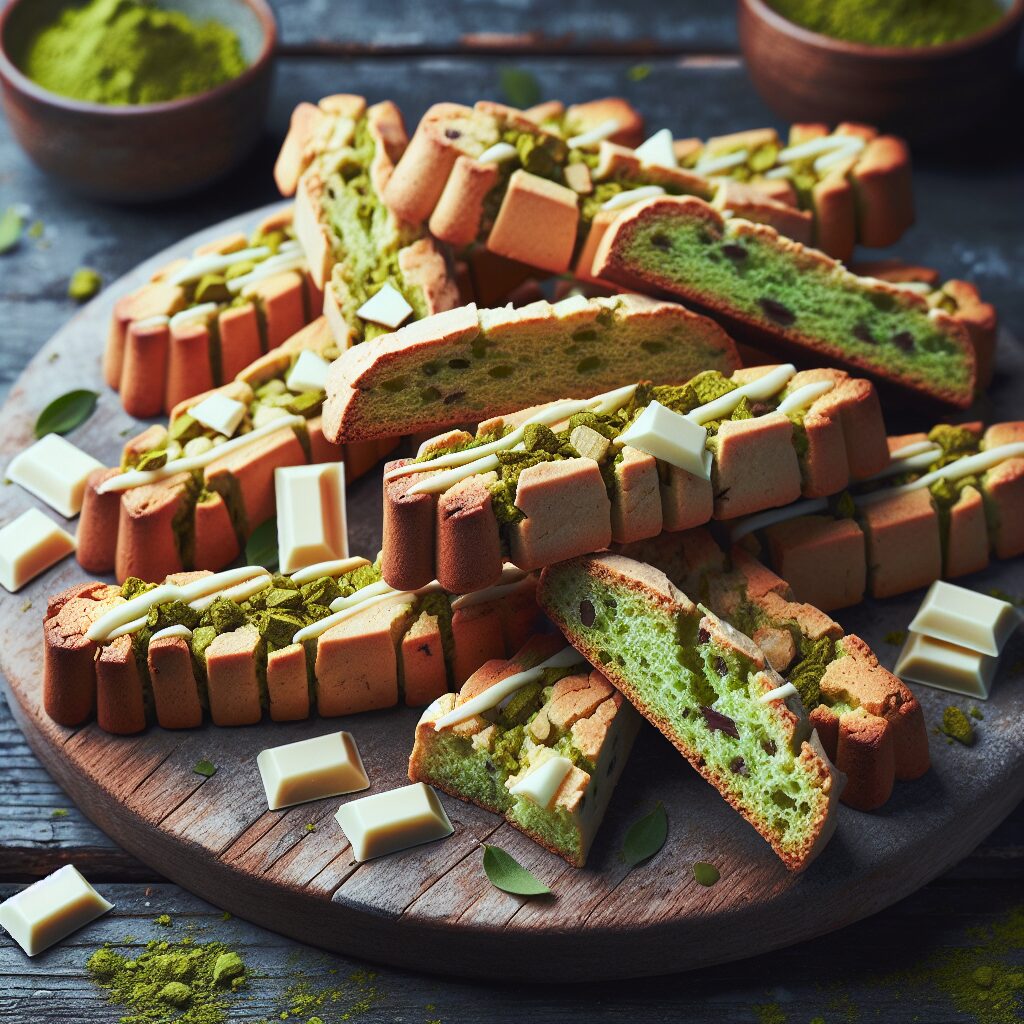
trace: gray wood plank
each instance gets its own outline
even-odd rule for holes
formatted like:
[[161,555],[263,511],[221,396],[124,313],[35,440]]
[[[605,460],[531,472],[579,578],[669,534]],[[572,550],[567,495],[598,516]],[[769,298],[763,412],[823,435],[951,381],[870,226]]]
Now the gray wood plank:
[[612,0],[595,0],[589,3],[550,4],[532,0],[461,0],[441,8],[435,3],[411,3],[394,0],[366,4],[351,0],[271,0],[279,21],[282,45],[288,50],[424,53],[488,48],[546,50],[562,53],[582,53],[615,49],[639,52],[704,52],[734,49],[738,46],[733,6],[720,0],[679,0],[668,6],[656,3],[626,4]]

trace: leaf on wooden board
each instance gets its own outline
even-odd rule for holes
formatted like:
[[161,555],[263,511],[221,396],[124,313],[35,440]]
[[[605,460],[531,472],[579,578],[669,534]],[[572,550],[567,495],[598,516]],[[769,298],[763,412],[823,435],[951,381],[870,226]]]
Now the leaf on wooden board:
[[194,773],[198,774],[206,778],[209,778],[216,774],[217,768],[211,761],[203,759],[197,762],[193,769]]
[[245,552],[247,563],[251,565],[259,565],[273,572],[277,570],[279,562],[277,523],[276,517],[272,517],[256,528],[247,540]]
[[24,224],[23,218],[17,209],[13,207],[8,207],[0,219],[0,254],[10,251],[18,244],[22,235]]
[[629,867],[633,867],[650,858],[660,851],[667,838],[668,824],[667,816],[663,804],[659,802],[650,813],[637,821],[627,830],[622,849],[622,859]]
[[500,86],[505,98],[512,106],[523,109],[533,106],[539,102],[541,94],[540,84],[535,76],[530,72],[523,69],[512,67],[505,67],[500,70],[499,75]]
[[65,434],[76,428],[88,419],[94,410],[99,395],[95,392],[83,389],[71,391],[55,399],[45,407],[37,419],[34,430],[36,438],[41,438],[50,433]]
[[721,877],[718,869],[715,865],[705,862],[698,862],[693,865],[692,871],[695,881],[702,886],[710,887],[717,883]]
[[484,844],[483,864],[486,875],[493,885],[501,890],[514,895],[527,896],[548,894],[552,891],[534,876],[503,849],[489,844]]

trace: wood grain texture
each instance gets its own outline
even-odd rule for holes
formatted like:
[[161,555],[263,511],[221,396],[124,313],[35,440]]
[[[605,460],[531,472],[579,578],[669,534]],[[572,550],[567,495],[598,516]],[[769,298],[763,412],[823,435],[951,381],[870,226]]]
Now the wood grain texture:
[[[402,966],[483,977],[516,977],[521,959],[529,956],[537,979],[612,978],[695,968],[792,944],[848,924],[907,895],[963,857],[1008,814],[1024,793],[1024,736],[1017,726],[1024,709],[1024,691],[1004,673],[973,749],[934,743],[935,767],[922,781],[901,785],[883,812],[868,816],[843,807],[837,836],[805,876],[790,877],[765,846],[651,729],[643,732],[585,872],[574,870],[483,810],[446,799],[456,832],[451,839],[359,866],[333,820],[337,799],[268,813],[254,760],[260,749],[344,727],[355,733],[376,792],[403,784],[416,711],[389,711],[336,720],[232,729],[204,728],[177,733],[154,729],[138,737],[111,737],[92,725],[68,731],[47,720],[39,703],[39,621],[48,595],[85,575],[70,561],[15,595],[0,596],[0,662],[14,695],[12,710],[38,757],[92,820],[150,868],[247,919],[326,948]],[[141,266],[87,307],[41,350],[13,389],[0,415],[0,460],[27,444],[36,410],[70,386],[98,386],[101,340],[112,303],[152,269],[203,240],[253,223],[263,212],[215,226]],[[551,886],[556,897],[525,902],[490,887],[481,870],[481,842],[500,844]],[[627,872],[617,856],[627,827],[659,799],[672,821],[668,845],[651,863]],[[909,622],[918,594],[882,603],[871,602],[843,616],[844,625],[887,654],[882,635]],[[104,391],[96,414],[70,438],[108,463],[115,460],[126,418],[111,393]],[[379,475],[351,488],[350,513],[353,551],[376,551],[379,538]],[[1019,564],[1005,563],[971,580],[979,588],[1023,589]],[[724,880],[710,890],[694,884],[689,867],[701,859],[718,864]],[[33,503],[19,488],[0,491],[0,522]],[[929,723],[937,722],[948,697],[921,693]],[[212,759],[219,771],[207,780],[191,771],[198,760]],[[1007,338],[1004,365],[1020,367],[1020,347]]]

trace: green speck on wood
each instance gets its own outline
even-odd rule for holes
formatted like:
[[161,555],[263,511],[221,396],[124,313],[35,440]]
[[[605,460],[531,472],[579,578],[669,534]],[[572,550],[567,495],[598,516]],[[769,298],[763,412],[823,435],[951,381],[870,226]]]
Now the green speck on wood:
[[628,69],[627,76],[630,81],[637,82],[645,80],[651,73],[653,69],[650,64],[637,64]]
[[193,769],[194,773],[198,774],[204,777],[209,778],[213,776],[217,770],[216,766],[211,761],[203,759],[196,763]]
[[24,226],[22,216],[15,207],[8,207],[0,219],[0,254],[3,254],[15,248],[20,240]]
[[694,879],[698,884],[708,887],[715,885],[720,880],[720,873],[716,866],[712,864],[704,862],[698,862],[693,865],[692,871]]
[[97,270],[87,267],[80,267],[73,272],[68,285],[68,297],[80,303],[90,299],[98,293],[102,286],[102,278]]
[[507,101],[513,106],[521,109],[531,107],[539,102],[541,93],[539,82],[531,72],[513,67],[503,67],[499,73],[500,87]]
[[885,643],[890,645],[897,646],[901,645],[906,641],[907,633],[905,630],[894,630],[885,634],[884,639]]
[[68,810],[61,808],[56,808],[51,811],[51,818],[57,818],[55,819],[63,818],[67,817],[69,813]]
[[625,836],[621,853],[622,859],[629,867],[633,867],[650,858],[660,851],[666,840],[668,827],[667,816],[663,804],[659,802],[651,812],[631,825]]
[[528,896],[549,894],[551,890],[503,849],[489,844],[484,844],[483,866],[487,877],[494,886],[512,895]]

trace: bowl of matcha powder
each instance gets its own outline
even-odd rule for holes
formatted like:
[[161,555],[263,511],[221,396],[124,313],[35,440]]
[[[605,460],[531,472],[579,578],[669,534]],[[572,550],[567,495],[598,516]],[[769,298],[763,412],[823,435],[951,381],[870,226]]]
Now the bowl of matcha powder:
[[752,80],[765,102],[787,121],[864,122],[904,136],[917,143],[942,144],[1011,116],[1009,101],[1024,12],[1024,0],[738,0],[740,42]]
[[0,14],[0,75],[5,113],[14,135],[31,160],[46,172],[94,199],[128,203],[149,202],[189,193],[224,175],[243,160],[263,132],[272,82],[276,24],[266,0],[11,0]]

